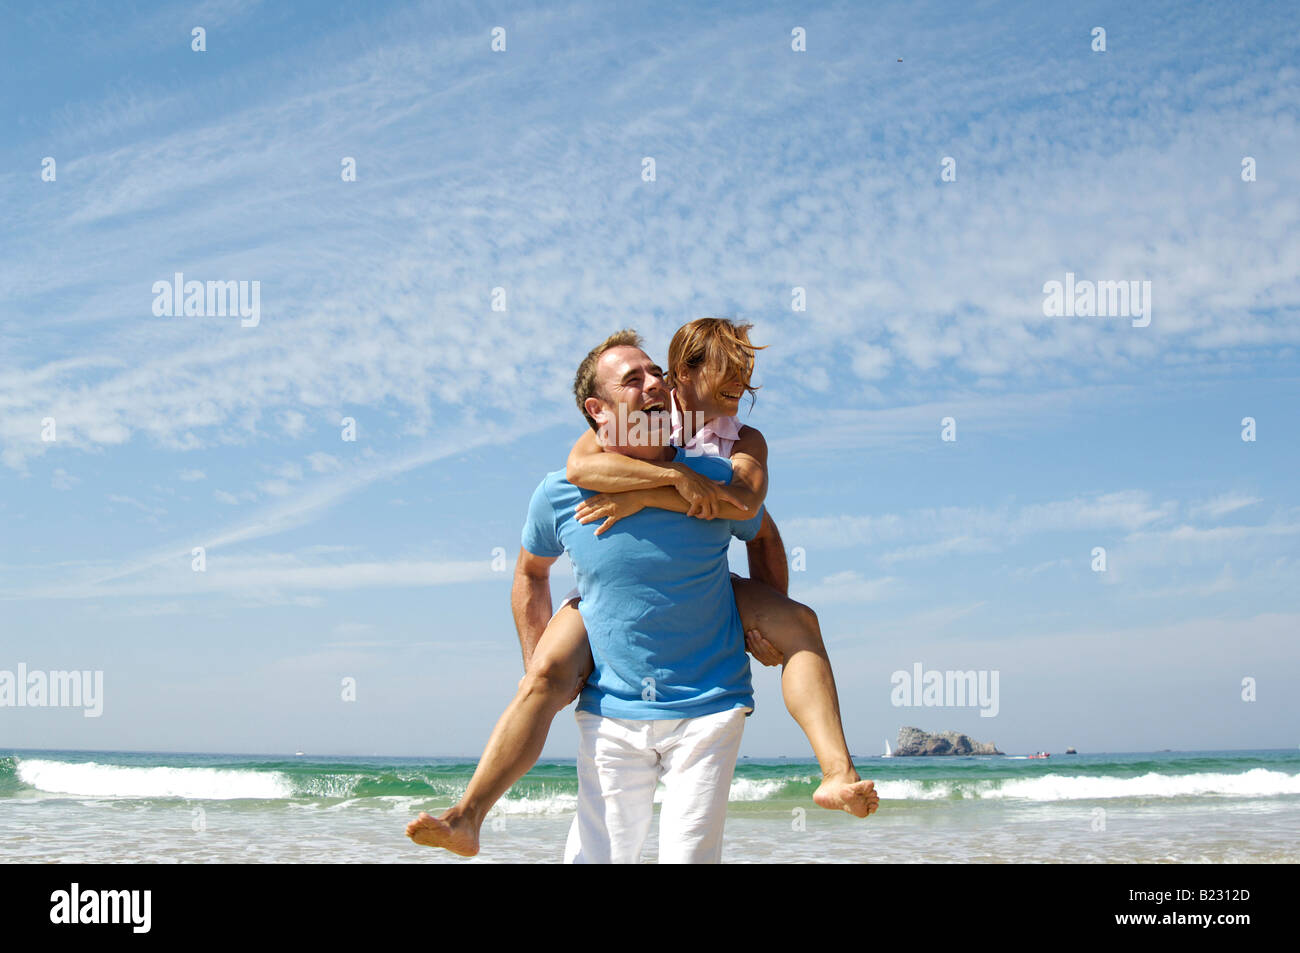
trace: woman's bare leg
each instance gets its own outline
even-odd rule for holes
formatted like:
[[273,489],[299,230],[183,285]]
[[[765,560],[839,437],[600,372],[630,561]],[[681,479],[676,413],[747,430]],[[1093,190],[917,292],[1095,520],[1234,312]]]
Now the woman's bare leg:
[[576,690],[594,669],[584,621],[574,605],[563,606],[551,620],[534,650],[531,662],[514,698],[497,723],[489,739],[483,755],[460,801],[437,819],[424,812],[407,827],[407,835],[420,844],[444,848],[466,857],[478,854],[480,828],[489,809],[538,760],[555,715],[571,701]]
[[844,810],[863,818],[877,809],[878,801],[873,782],[861,780],[853,764],[843,731],[834,679],[815,611],[759,581],[733,576],[733,588],[744,631],[756,629],[783,654],[782,689],[787,708],[808,737],[824,778],[813,799],[821,807]]

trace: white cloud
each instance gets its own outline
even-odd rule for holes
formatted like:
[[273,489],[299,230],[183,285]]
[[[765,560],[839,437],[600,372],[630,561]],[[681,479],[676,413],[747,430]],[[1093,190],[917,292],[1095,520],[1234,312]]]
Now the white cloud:
[[228,555],[208,546],[205,572],[193,572],[188,557],[134,575],[130,581],[114,580],[110,585],[92,579],[42,584],[20,594],[27,599],[74,599],[203,596],[216,593],[241,597],[243,605],[276,604],[321,605],[321,599],[311,593],[374,588],[421,588],[501,579],[501,574],[491,571],[489,560],[459,561],[401,560],[336,563],[309,563],[292,554]]
[[289,481],[294,481],[301,480],[303,476],[303,470],[302,465],[294,461],[286,461],[276,466],[272,467],[272,472],[282,479]]
[[[688,66],[680,43],[649,43],[601,85],[604,115],[637,115],[634,121],[573,128],[574,77],[626,47],[625,38],[562,13],[534,14],[534,29],[564,31],[574,42],[520,48],[511,61],[542,84],[526,102],[503,91],[494,62],[435,25],[396,11],[369,24],[375,41],[347,57],[311,33],[257,68],[259,96],[242,95],[247,76],[214,78],[207,101],[230,105],[195,113],[162,81],[131,99],[112,89],[66,123],[130,136],[96,137],[61,169],[88,197],[70,215],[48,189],[7,206],[13,232],[42,238],[11,247],[0,302],[51,301],[49,329],[71,344],[0,366],[0,461],[13,468],[51,448],[32,437],[31,417],[54,412],[65,447],[118,446],[140,432],[165,448],[195,448],[265,437],[260,419],[293,438],[325,410],[400,407],[393,426],[405,434],[427,435],[440,415],[497,412],[519,427],[537,412],[566,409],[575,354],[633,314],[657,351],[683,315],[725,300],[737,314],[762,314],[770,345],[759,360],[770,382],[816,398],[827,381],[918,388],[909,372],[925,370],[927,392],[1000,380],[1031,396],[1078,376],[1140,370],[1148,380],[1207,351],[1259,354],[1300,341],[1293,262],[1300,257],[1300,209],[1283,191],[1300,153],[1281,74],[1239,62],[1190,67],[1158,49],[1129,84],[1050,69],[1036,44],[1002,44],[1003,68],[1034,86],[1035,101],[1009,103],[977,53],[1004,35],[998,18],[959,19],[912,39],[927,76],[900,70],[866,122],[845,124],[836,105],[856,102],[867,53],[850,45],[826,51],[796,83],[771,63],[776,14],[710,23],[692,35]],[[197,277],[261,279],[268,316],[256,329],[214,319],[155,320],[149,311],[151,283],[179,269]],[[1069,269],[1087,278],[1150,278],[1158,289],[1152,327],[1042,317],[1041,285]],[[1226,123],[1267,143],[1270,175],[1246,187],[1206,148]],[[609,156],[641,154],[649,141],[687,144],[652,189]],[[874,137],[879,128],[931,128],[961,159],[958,182],[938,184],[932,137]],[[371,157],[354,185],[320,164],[345,142],[365,142]],[[1182,89],[1154,114],[1143,90],[1172,63],[1187,68]],[[703,91],[736,88],[737,60],[757,82],[721,122]],[[495,120],[465,125],[454,143],[431,132],[450,107]],[[311,168],[288,205],[269,206],[284,168]],[[367,215],[337,227],[340,189],[364,190]],[[963,90],[962,127],[921,88]],[[730,130],[757,142],[738,188]],[[163,16],[94,40],[172,33]],[[496,320],[486,296],[496,280],[509,289],[509,320]],[[1246,46],[1277,28],[1264,17],[1234,25]],[[795,115],[801,126],[797,156],[773,145]],[[809,311],[788,312],[788,285],[807,287]],[[1107,111],[1074,109],[1082,89],[1107,98]],[[211,22],[242,20],[248,5],[231,2]],[[499,151],[497,128],[517,130],[517,149]],[[814,29],[835,30],[837,13],[813,13]],[[647,263],[645,248],[683,250]],[[512,202],[499,203],[499,182],[512,183]],[[592,283],[589,274],[618,275],[616,284]],[[809,89],[827,109],[807,111]]]
[[884,377],[888,372],[893,359],[891,352],[885,348],[863,343],[853,350],[852,366],[855,372],[862,378],[866,380],[874,380]]
[[864,603],[875,602],[888,597],[896,590],[898,581],[892,577],[869,579],[852,570],[828,575],[815,583],[807,586],[796,573],[797,582],[792,580],[791,597],[815,608],[819,605],[834,603]]
[[1191,513],[1192,517],[1216,519],[1239,510],[1263,502],[1260,498],[1237,493],[1226,493],[1191,507]]
[[289,437],[298,438],[306,431],[307,419],[305,415],[295,410],[285,410],[280,413],[280,427]]
[[993,541],[961,536],[944,539],[929,543],[906,547],[881,554],[878,558],[882,564],[889,565],[902,562],[924,560],[954,554],[966,554],[990,552],[998,548]]
[[51,487],[56,490],[63,491],[69,490],[82,481],[61,468],[56,468],[53,472],[51,483]]
[[1295,537],[1300,534],[1300,522],[1283,519],[1259,525],[1224,526],[1203,528],[1185,524],[1168,529],[1130,533],[1108,551],[1108,575],[1111,581],[1140,578],[1140,571],[1163,566],[1222,566],[1228,558],[1243,564],[1255,560],[1268,560],[1294,552]]
[[877,546],[883,543],[904,542],[913,544],[886,555],[889,561],[902,561],[942,555],[949,552],[990,552],[1015,540],[1044,533],[1086,530],[1134,530],[1169,520],[1177,513],[1177,502],[1154,503],[1145,491],[1129,490],[1039,503],[1007,504],[996,507],[956,507],[930,508],[899,513],[792,518],[784,522],[783,533],[798,545],[826,547]]
[[306,458],[312,470],[318,473],[330,473],[341,469],[342,465],[337,458],[326,453],[318,451],[308,455]]
[[[122,580],[167,570],[179,561],[188,566],[194,538],[201,539],[209,552],[285,532],[310,522],[337,503],[368,486],[468,450],[510,442],[518,435],[486,424],[465,433],[447,431],[442,439],[394,458],[371,459],[335,477],[305,486],[282,501],[261,507],[236,524],[194,534],[192,538],[179,539],[152,552],[131,557],[114,564],[95,566],[83,571],[79,578],[59,580],[55,589],[44,586],[27,590],[13,590],[0,596],[41,598],[45,592],[97,592],[103,588],[118,594],[131,591]],[[256,497],[249,490],[237,495],[216,489],[213,496],[220,502],[233,505]],[[553,568],[552,579],[572,578],[567,559],[560,559]],[[147,593],[155,591],[147,585],[137,591]],[[170,583],[162,591],[173,591]]]
[[167,512],[165,508],[154,507],[137,500],[131,497],[119,494],[108,494],[106,498],[111,502],[128,505],[140,510],[147,514],[155,516],[162,515]]

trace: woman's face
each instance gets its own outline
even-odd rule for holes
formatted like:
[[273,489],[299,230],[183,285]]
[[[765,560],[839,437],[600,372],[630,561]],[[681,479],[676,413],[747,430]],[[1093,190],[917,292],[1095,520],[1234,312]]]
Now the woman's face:
[[723,370],[705,365],[698,368],[682,367],[677,374],[677,389],[685,410],[702,413],[706,420],[721,416],[734,416],[738,413],[740,400],[744,393],[744,380],[740,373],[734,372],[728,377]]

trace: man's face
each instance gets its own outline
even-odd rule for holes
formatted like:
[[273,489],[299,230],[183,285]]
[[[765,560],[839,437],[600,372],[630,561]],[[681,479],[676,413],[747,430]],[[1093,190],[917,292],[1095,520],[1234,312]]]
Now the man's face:
[[592,414],[604,427],[604,443],[609,450],[644,459],[656,459],[664,456],[670,430],[669,395],[662,371],[643,351],[634,347],[615,347],[605,352],[598,361],[596,370],[598,397],[588,399],[600,402],[599,411]]

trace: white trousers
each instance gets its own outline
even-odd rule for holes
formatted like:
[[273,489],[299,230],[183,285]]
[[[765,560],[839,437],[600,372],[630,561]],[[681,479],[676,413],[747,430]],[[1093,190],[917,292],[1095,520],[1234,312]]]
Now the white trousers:
[[671,720],[627,720],[599,716],[586,712],[576,712],[580,735],[578,808],[566,842],[564,863],[638,863],[652,820],[655,789],[660,780],[665,789],[660,812],[659,863],[720,863],[728,797],[748,708],[741,708],[694,718]]

